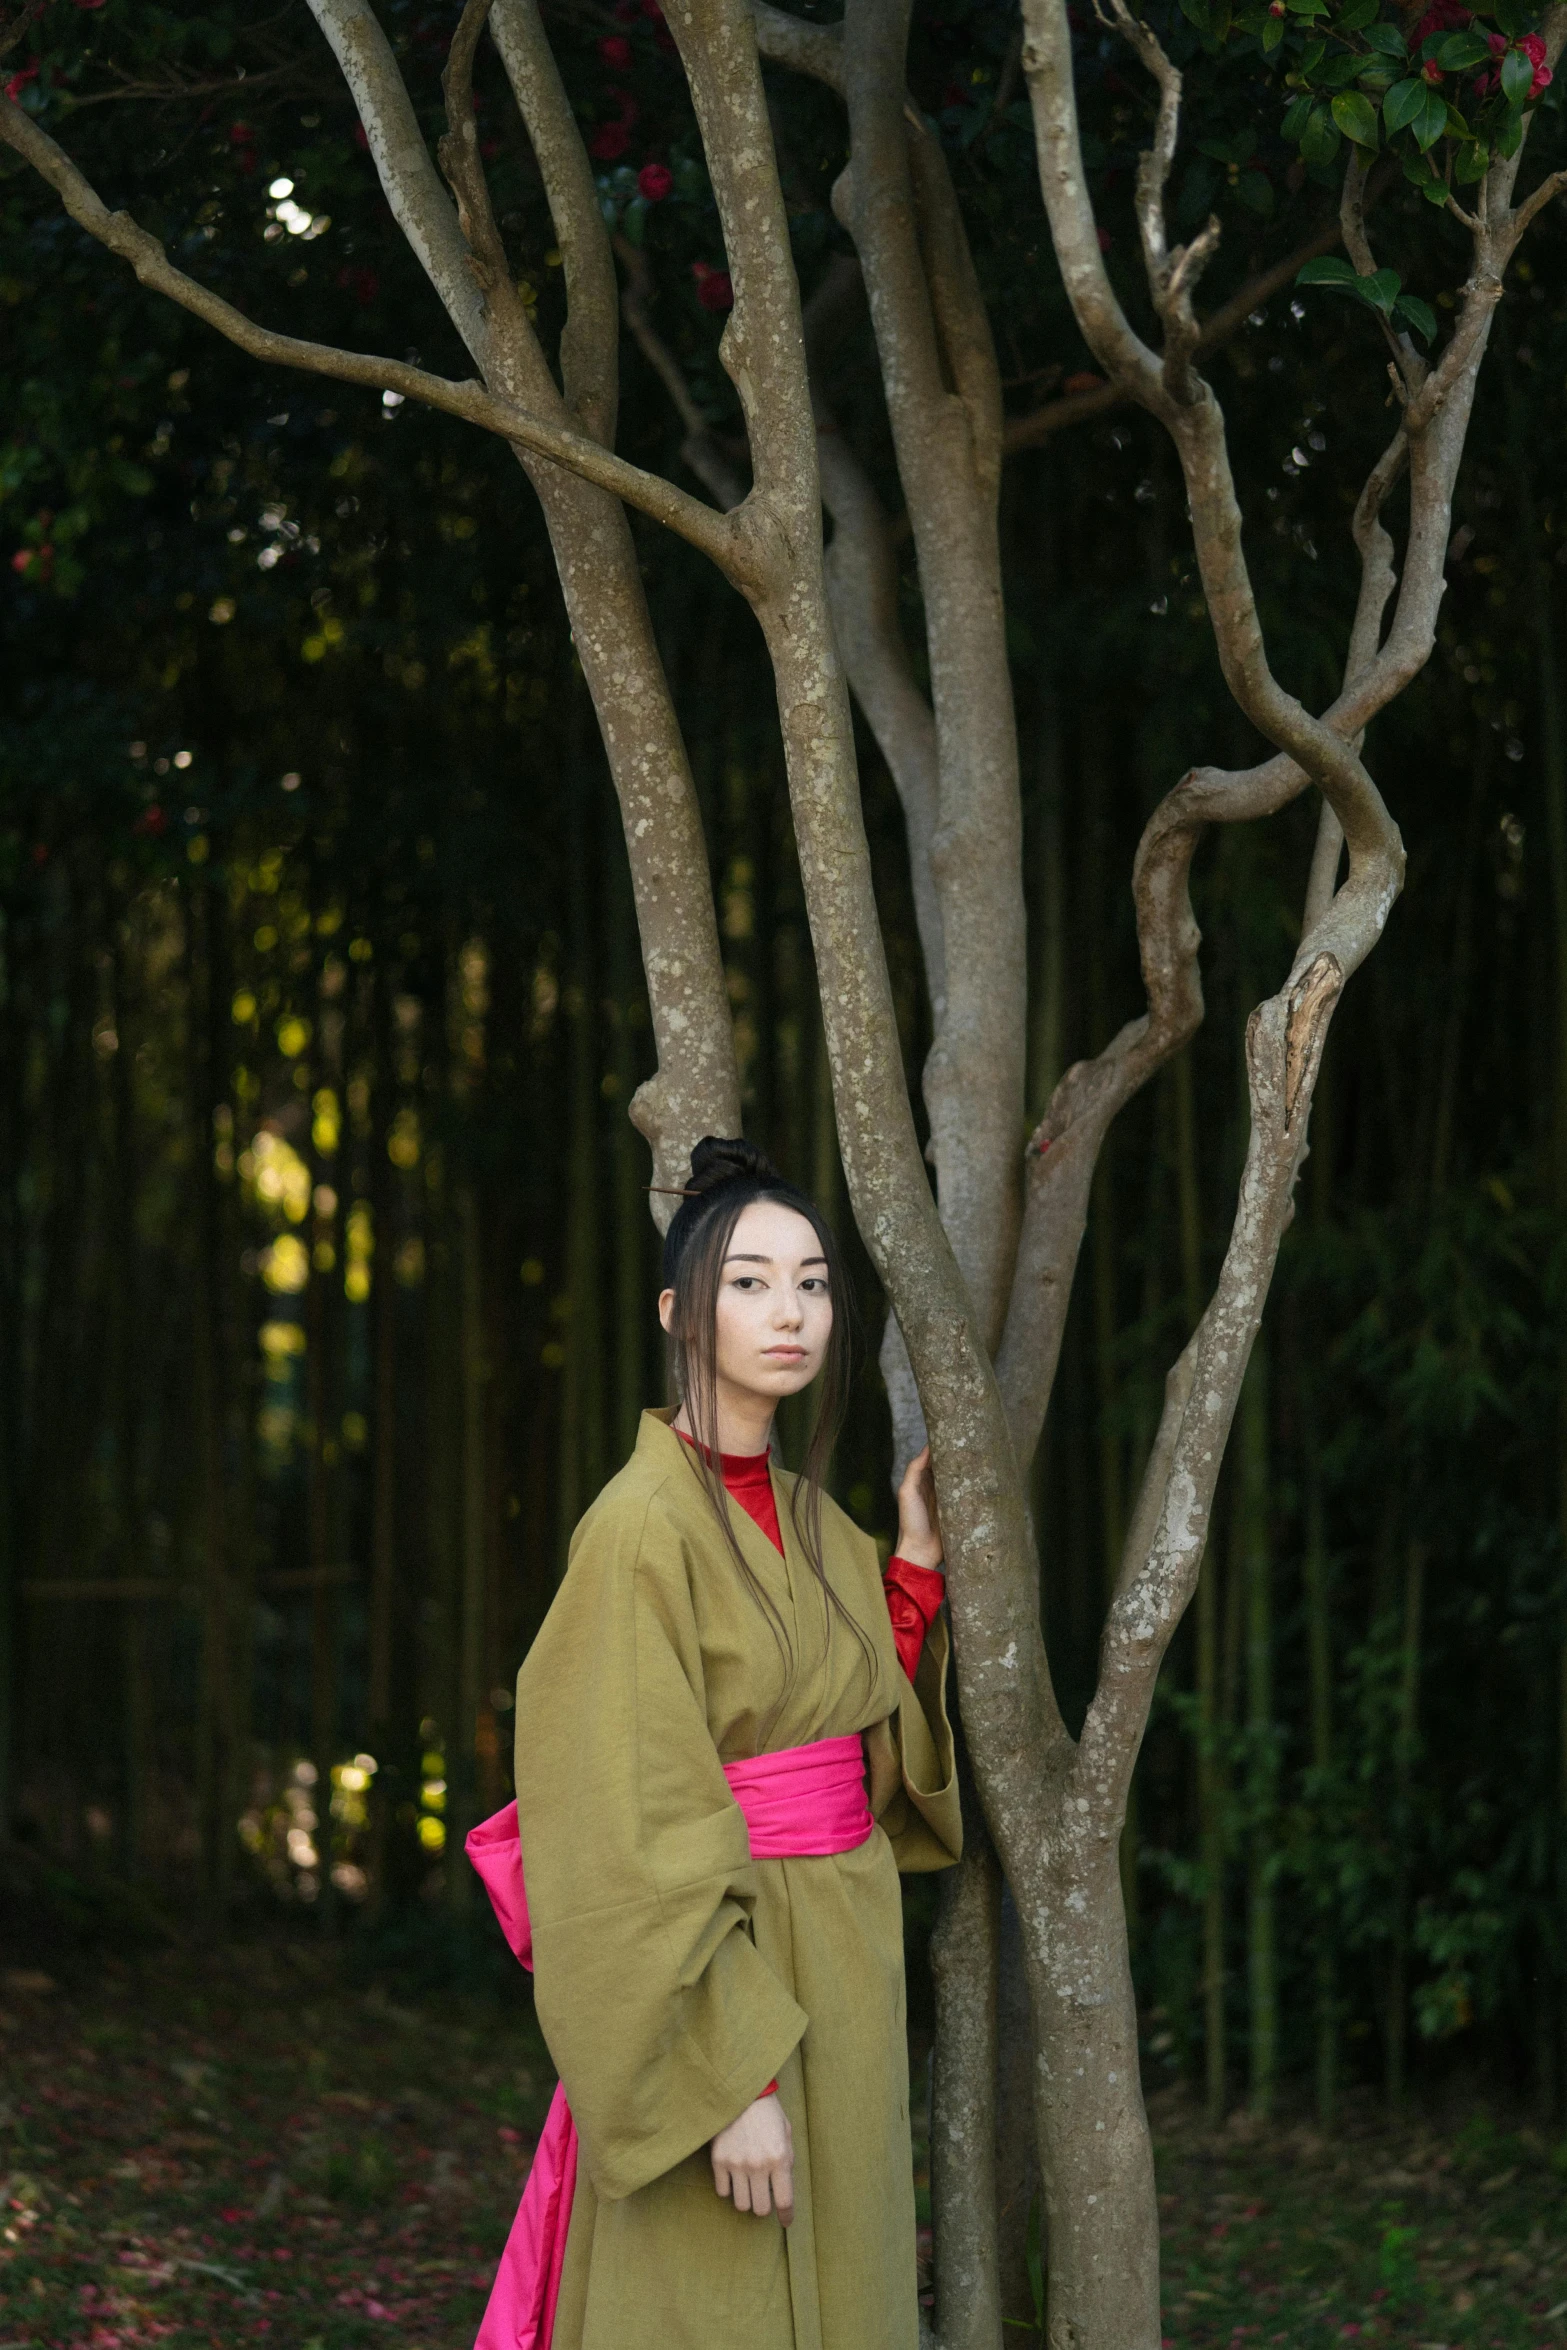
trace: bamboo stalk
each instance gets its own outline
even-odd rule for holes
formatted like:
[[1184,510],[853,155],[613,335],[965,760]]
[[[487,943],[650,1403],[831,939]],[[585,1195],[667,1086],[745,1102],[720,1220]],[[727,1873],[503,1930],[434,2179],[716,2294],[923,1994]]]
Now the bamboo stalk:
[[1272,1558],[1268,1519],[1268,1363],[1265,1331],[1259,1335],[1239,1401],[1236,1510],[1245,1594],[1249,1830],[1247,1860],[1249,2051],[1249,2104],[1253,2113],[1264,2119],[1272,2113],[1278,2065],[1277,1911],[1274,1866],[1277,1768],[1274,1741]]
[[1402,2114],[1407,2090],[1410,1848],[1413,1828],[1411,1799],[1418,1740],[1418,1710],[1421,1679],[1422,1631],[1427,1544],[1411,1540],[1406,1549],[1395,1734],[1393,1832],[1396,1860],[1385,2035],[1387,2103],[1394,2116]]

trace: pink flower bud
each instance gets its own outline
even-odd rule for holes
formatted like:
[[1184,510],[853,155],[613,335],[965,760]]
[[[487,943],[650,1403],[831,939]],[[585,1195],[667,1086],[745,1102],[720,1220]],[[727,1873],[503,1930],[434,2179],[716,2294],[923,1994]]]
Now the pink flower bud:
[[597,44],[598,53],[602,61],[614,71],[628,71],[632,61],[631,45],[625,36],[616,34],[603,37]]
[[650,162],[642,167],[638,175],[638,189],[643,198],[651,203],[662,202],[671,192],[674,185],[673,175],[667,166],[656,162]]

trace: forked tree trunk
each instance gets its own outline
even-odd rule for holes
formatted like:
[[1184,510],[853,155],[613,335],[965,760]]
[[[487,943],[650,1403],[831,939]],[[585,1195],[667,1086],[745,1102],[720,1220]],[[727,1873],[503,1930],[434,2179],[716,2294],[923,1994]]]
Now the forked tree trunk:
[[[130,219],[109,213],[57,145],[19,107],[0,99],[0,132],[112,251],[255,356],[416,397],[507,439],[537,487],[624,817],[659,1063],[635,1110],[667,1185],[702,1131],[736,1131],[740,1107],[704,847],[687,763],[653,640],[622,500],[685,536],[751,604],[769,653],[817,970],[838,1143],[855,1218],[897,1320],[895,1430],[902,1450],[929,1428],[940,1490],[965,1737],[984,1825],[944,1897],[939,2142],[939,2196],[938,2301],[950,2350],[1000,2350],[994,2195],[997,1857],[1016,1903],[1036,2055],[1032,2081],[1048,2245],[1050,2350],[1153,2350],[1160,2339],[1157,2220],[1118,1858],[1132,1774],[1162,1656],[1198,1581],[1218,1476],[1300,1168],[1322,1047],[1338,997],[1378,938],[1402,879],[1402,846],[1358,753],[1365,727],[1430,655],[1455,477],[1503,269],[1552,182],[1514,211],[1517,158],[1490,171],[1470,226],[1475,262],[1434,365],[1394,338],[1399,425],[1355,512],[1362,581],[1340,692],[1325,713],[1309,712],[1273,678],[1243,550],[1221,409],[1194,364],[1206,341],[1191,296],[1217,231],[1170,251],[1163,202],[1180,126],[1181,78],[1126,0],[1106,9],[1157,89],[1157,121],[1135,194],[1158,350],[1134,333],[1110,288],[1081,158],[1066,0],[1024,0],[1024,51],[1045,207],[1066,291],[1110,397],[1146,407],[1179,459],[1200,577],[1228,691],[1273,752],[1249,772],[1193,768],[1146,825],[1133,877],[1147,1010],[1058,1080],[1020,1166],[1026,1009],[1016,750],[995,521],[1003,432],[995,352],[941,148],[904,97],[906,0],[852,0],[839,27],[734,0],[673,0],[667,15],[685,66],[736,295],[721,347],[750,443],[752,490],[727,513],[615,456],[615,267],[589,163],[531,0],[466,0],[446,69],[445,193],[370,0],[310,0],[352,90],[388,202],[480,371],[470,384],[259,329],[179,271]],[[1093,1698],[1076,1741],[1057,1712],[1043,1641],[1027,1478],[1050,1400],[1097,1158],[1115,1114],[1194,1033],[1203,1009],[1186,875],[1204,828],[1268,816],[1310,788],[1325,802],[1297,954],[1246,1027],[1249,1142],[1218,1282],[1177,1364],[1114,1568]],[[923,703],[899,638],[891,534],[849,451],[837,450],[807,376],[801,308],[758,61],[757,38],[844,97],[850,161],[834,201],[857,246],[919,570],[932,701]],[[925,1088],[940,1199],[933,1200],[906,1089],[855,773],[849,682],[877,730],[904,804],[936,1026]],[[473,121],[471,65],[488,20],[533,144],[563,257],[569,309],[557,385],[523,309],[491,207]],[[1360,160],[1346,176],[1341,233],[1357,270],[1371,272]],[[1380,510],[1406,466],[1411,494],[1402,579]],[[830,563],[820,544],[823,490],[838,530]],[[1560,7],[1546,19],[1552,59],[1567,27]]]

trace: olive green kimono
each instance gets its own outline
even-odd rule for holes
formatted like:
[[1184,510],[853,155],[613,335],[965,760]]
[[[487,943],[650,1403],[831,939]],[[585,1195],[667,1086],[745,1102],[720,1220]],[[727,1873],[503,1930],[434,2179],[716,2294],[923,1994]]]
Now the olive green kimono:
[[[774,1469],[784,1557],[736,1504],[730,1509],[743,1556],[776,1605],[798,1665],[791,1680],[777,1638],[726,1546],[689,1453],[661,1414],[645,1413],[635,1454],[577,1527],[566,1577],[518,1678],[516,1796],[532,1930],[537,2014],[575,2117],[581,2152],[552,2350],[916,2350],[918,2330],[899,1873],[949,1866],[961,1849],[951,1738],[944,1711],[946,1626],[932,1626],[913,1689],[897,1664],[874,1543],[823,1498],[823,1561],[833,1587],[865,1632],[873,1664],[839,1618],[826,1637],[824,1597],[799,1547],[787,1503],[793,1480]],[[756,1754],[764,1722],[768,1752],[864,1731],[870,1805],[880,1824],[862,1847],[839,1855],[755,1860],[721,1764]],[[796,2214],[792,2228],[738,2211],[714,2189],[708,2145],[774,2078],[794,2135]]]

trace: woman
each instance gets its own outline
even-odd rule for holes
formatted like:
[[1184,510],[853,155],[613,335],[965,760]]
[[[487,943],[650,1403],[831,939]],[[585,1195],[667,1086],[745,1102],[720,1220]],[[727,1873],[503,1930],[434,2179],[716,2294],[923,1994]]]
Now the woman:
[[[563,2350],[914,2350],[918,2335],[899,1871],[941,1868],[959,1856],[958,1804],[943,1699],[940,1545],[926,1455],[902,1482],[899,1546],[884,1587],[875,1547],[820,1489],[846,1387],[847,1341],[834,1242],[814,1207],[745,1142],[705,1140],[666,1240],[660,1318],[669,1336],[677,1409],[644,1415],[636,1452],[577,1527],[566,1576],[518,1678],[515,1782],[538,2011],[580,2148],[552,2309],[536,2336]],[[776,1406],[821,1374],[824,1396],[802,1476],[791,1479],[767,1458]]]

